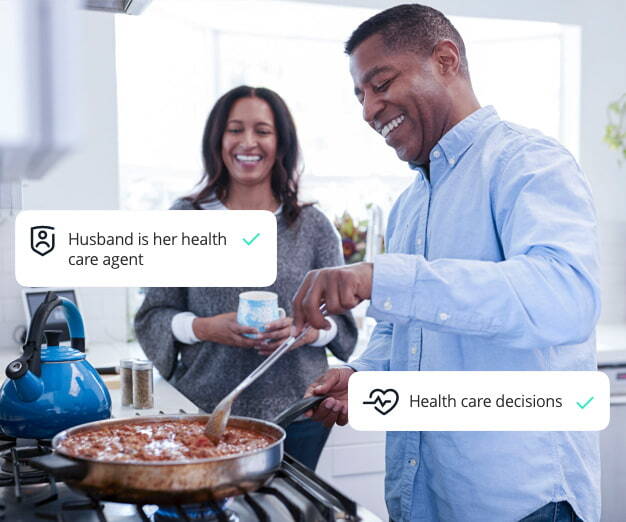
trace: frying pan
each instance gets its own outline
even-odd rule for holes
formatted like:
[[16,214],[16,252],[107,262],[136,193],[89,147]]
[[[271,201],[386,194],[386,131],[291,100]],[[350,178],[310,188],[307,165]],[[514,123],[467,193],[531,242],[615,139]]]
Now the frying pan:
[[140,423],[157,423],[173,421],[207,421],[210,415],[179,415],[141,416],[128,419],[111,419],[87,423],[62,431],[52,439],[52,454],[27,459],[28,464],[48,472],[56,479],[65,481],[68,486],[86,493],[96,500],[140,504],[177,505],[211,502],[257,489],[263,485],[279,467],[283,457],[284,428],[306,411],[320,403],[326,397],[321,396],[300,399],[271,422],[244,417],[230,417],[228,426],[248,429],[270,437],[273,441],[267,447],[250,452],[205,459],[190,459],[178,461],[143,461],[107,462],[96,459],[74,457],[59,449],[59,444],[70,435],[92,429]]

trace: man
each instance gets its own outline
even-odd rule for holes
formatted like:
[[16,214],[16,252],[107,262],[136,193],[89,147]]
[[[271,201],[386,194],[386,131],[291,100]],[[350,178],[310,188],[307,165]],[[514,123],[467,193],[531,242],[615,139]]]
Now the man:
[[[371,262],[310,272],[294,298],[295,329],[299,331],[306,322],[319,329],[326,325],[318,307],[324,301],[330,313],[341,313],[365,299],[372,299],[368,313],[379,320],[364,355],[346,367],[331,370],[310,387],[307,394],[330,395],[310,416],[329,425],[347,423],[347,383],[354,370],[596,370],[593,330],[599,313],[598,267],[594,212],[589,186],[572,156],[552,138],[500,120],[493,107],[481,108],[472,90],[463,41],[457,31],[439,11],[419,5],[402,5],[383,11],[361,24],[346,43],[356,95],[363,107],[363,118],[416,172],[416,180],[398,199],[389,215],[385,253]],[[599,452],[596,432],[388,432],[386,452],[386,501],[392,521],[429,521],[598,520],[600,516],[599,489]]]

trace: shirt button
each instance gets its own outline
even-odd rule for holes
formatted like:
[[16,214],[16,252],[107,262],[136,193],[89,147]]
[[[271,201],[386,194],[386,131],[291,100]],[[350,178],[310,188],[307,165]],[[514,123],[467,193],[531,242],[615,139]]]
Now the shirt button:
[[449,317],[448,313],[442,312],[439,315],[439,319],[442,321],[446,321]]
[[435,150],[433,153],[433,157],[435,158],[439,158],[441,154],[439,150]]
[[414,356],[417,352],[417,348],[416,345],[411,345],[411,352]]
[[408,461],[411,466],[416,466],[417,462],[416,459],[411,459]]
[[453,158],[451,158],[448,160],[449,164],[450,165],[454,165],[455,161],[455,159]]
[[421,245],[422,244],[422,240],[423,239],[419,238],[417,240],[417,245]]
[[384,303],[383,306],[384,309],[388,311],[392,309],[392,303],[390,298],[387,298]]

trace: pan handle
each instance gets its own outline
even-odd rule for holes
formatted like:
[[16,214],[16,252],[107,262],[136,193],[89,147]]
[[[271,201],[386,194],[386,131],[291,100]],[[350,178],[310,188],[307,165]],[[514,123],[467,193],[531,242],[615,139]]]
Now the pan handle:
[[321,396],[316,396],[300,399],[286,409],[273,419],[273,422],[284,428],[288,426],[297,418],[304,413],[320,404],[328,396],[323,395]]
[[74,460],[66,458],[57,454],[52,453],[41,456],[33,457],[25,460],[33,467],[44,471],[51,474],[56,479],[64,480],[66,479],[81,480],[88,474],[88,463],[83,461]]

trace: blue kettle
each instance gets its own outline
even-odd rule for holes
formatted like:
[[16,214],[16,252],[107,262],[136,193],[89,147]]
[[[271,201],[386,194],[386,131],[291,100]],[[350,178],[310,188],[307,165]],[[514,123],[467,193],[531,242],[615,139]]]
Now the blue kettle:
[[[7,379],[0,389],[0,429],[9,437],[48,439],[60,431],[83,423],[110,418],[111,400],[108,390],[96,370],[85,358],[84,324],[77,307],[69,300],[48,291],[44,300],[34,314],[22,356],[9,364],[6,369]],[[50,314],[58,306],[62,306],[69,328],[71,339],[71,347],[59,346],[60,331],[45,331],[47,347],[42,348],[43,329]]]

